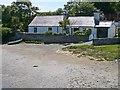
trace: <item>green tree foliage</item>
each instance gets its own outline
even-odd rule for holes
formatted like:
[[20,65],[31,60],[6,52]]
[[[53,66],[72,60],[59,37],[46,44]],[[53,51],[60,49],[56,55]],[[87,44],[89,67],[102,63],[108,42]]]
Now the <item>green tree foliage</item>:
[[31,5],[33,4],[29,1],[30,2],[26,1],[28,2],[14,2],[10,5],[12,6],[7,6],[3,8],[2,15],[3,26],[6,27],[8,27],[14,29],[21,29],[27,31],[28,25],[36,14],[38,9],[38,7],[35,7]]
[[105,14],[112,13],[119,12],[120,10],[119,6],[120,8],[120,2],[94,2],[95,7],[99,8],[102,12],[103,10],[103,13],[107,13]]
[[40,16],[47,16],[50,15],[48,16],[56,15],[56,13],[54,12],[48,11],[50,12],[38,12],[37,15]]
[[64,10],[69,13],[70,16],[75,16],[84,15],[88,16],[89,15],[93,15],[93,12],[99,11],[98,10],[94,5],[93,3],[89,2],[67,2],[66,6],[65,4],[64,6]]
[[78,35],[82,35],[82,31],[81,33],[80,30],[78,30],[74,32],[73,35],[76,35],[74,36]]
[[62,13],[64,12],[62,8],[58,8],[55,12],[57,16],[58,15],[64,14]]
[[12,33],[11,29],[10,28],[2,27],[0,30],[0,34],[1,32],[0,37],[2,37],[3,42],[4,41],[9,38]]
[[67,32],[67,25],[70,25],[70,23],[69,19],[65,19],[61,22],[59,22],[59,24],[62,28],[62,30]]
[[78,30],[73,33],[73,35],[82,35],[89,36],[91,34],[92,30],[89,28],[87,29],[83,29],[82,31]]
[[59,15],[63,14],[63,9],[62,8],[58,8],[56,11],[50,12],[52,11],[46,12],[40,12],[36,15],[43,16],[44,16],[51,15],[49,16],[55,15]]
[[45,35],[52,35],[54,33],[52,31],[48,30],[49,31],[45,32]]

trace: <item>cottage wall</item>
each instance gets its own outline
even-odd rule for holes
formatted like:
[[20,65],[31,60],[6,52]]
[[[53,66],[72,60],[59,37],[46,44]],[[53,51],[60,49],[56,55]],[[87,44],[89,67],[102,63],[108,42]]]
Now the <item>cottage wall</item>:
[[89,40],[96,39],[97,37],[97,29],[95,28],[91,28],[92,30],[90,37],[89,35]]
[[112,24],[108,30],[108,38],[113,38],[115,35],[115,30],[116,28],[114,24]]
[[29,33],[33,33],[34,31],[34,27],[28,27],[28,31]]
[[[37,30],[37,33],[42,34],[43,34],[48,31],[49,26],[48,28],[48,26],[43,26],[45,27],[42,26],[41,27],[37,27],[36,26]],[[50,27],[52,28],[52,32],[57,33],[62,33],[62,27],[61,27],[53,26],[55,27]],[[30,27],[28,29],[28,33],[34,33],[34,29],[35,27]]]

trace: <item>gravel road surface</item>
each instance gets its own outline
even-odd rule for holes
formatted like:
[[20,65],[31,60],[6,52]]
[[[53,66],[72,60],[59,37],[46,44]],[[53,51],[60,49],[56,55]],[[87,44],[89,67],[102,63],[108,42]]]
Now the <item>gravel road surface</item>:
[[60,49],[64,46],[56,44],[54,44],[44,45],[44,44],[19,44],[15,45],[3,45],[2,48],[2,87],[5,88],[118,88],[118,62],[116,61],[98,61],[90,60],[87,58],[83,57],[79,58],[75,56],[71,55],[66,55],[61,53],[57,53],[58,50],[62,50]]

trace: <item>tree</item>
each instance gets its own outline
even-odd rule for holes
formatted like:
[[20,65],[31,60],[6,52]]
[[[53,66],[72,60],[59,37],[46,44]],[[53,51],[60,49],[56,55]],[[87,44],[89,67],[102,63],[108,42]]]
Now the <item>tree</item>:
[[65,19],[61,22],[59,22],[60,26],[61,26],[63,31],[67,32],[67,25],[71,24],[70,23],[69,19]]
[[61,15],[63,13],[63,9],[61,8],[59,8],[55,11],[56,15]]
[[[18,2],[14,2],[9,6],[7,6],[3,9],[2,14],[2,19],[3,25],[4,27],[8,27],[14,29],[18,30],[16,29],[22,29],[20,30],[24,31],[22,30],[27,31],[28,25],[36,15],[37,14],[37,10],[39,10],[39,8],[31,5],[33,4],[28,0],[27,1],[27,2],[24,1],[20,2],[20,0],[16,1]],[[18,23],[15,23],[16,22]]]
[[17,17],[12,17],[12,22],[11,23],[13,28],[13,32],[17,32],[16,31],[19,26],[19,18]]
[[25,2],[13,2],[11,6],[12,8],[12,16],[15,16],[19,18],[20,22],[24,23],[23,24],[23,29],[27,30],[28,25],[36,14],[38,9],[38,7],[35,7],[31,5],[33,4],[29,1]]
[[103,10],[103,13],[114,13],[115,12],[112,6],[111,7],[112,3],[110,2],[94,2],[95,7],[99,8],[102,12]]
[[11,13],[11,7],[10,6],[6,6],[6,8],[3,4],[2,9],[2,21],[3,27],[6,27],[11,28],[11,16],[12,18]]
[[67,2],[67,5],[64,5],[64,10],[69,13],[70,16],[78,16],[82,15],[87,16],[93,15],[93,12],[99,11],[98,10],[94,5],[93,3],[89,2]]
[[43,16],[44,16],[51,15],[49,16],[55,15],[59,15],[63,14],[63,9],[62,8],[58,8],[56,11],[50,12],[52,11],[46,12],[40,12],[36,15]]
[[100,2],[94,2],[95,7],[99,8],[101,11],[104,11],[102,12],[107,14],[108,13],[112,13],[119,12],[120,10],[119,5],[120,7],[120,1],[118,2],[102,2],[104,0],[100,0],[102,1]]

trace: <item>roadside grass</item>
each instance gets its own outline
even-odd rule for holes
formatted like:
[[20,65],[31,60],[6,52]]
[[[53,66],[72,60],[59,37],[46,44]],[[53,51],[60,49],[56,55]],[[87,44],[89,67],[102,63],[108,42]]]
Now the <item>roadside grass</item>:
[[33,44],[42,44],[44,42],[40,41],[23,41],[20,43],[24,43]]
[[80,54],[82,56],[89,56],[99,59],[99,61],[107,60],[108,61],[112,61],[118,59],[120,59],[119,50],[120,52],[120,45],[118,44],[114,45],[103,45],[99,46],[87,45],[74,46],[70,46],[62,49],[64,51],[68,51],[73,53],[74,54]]

